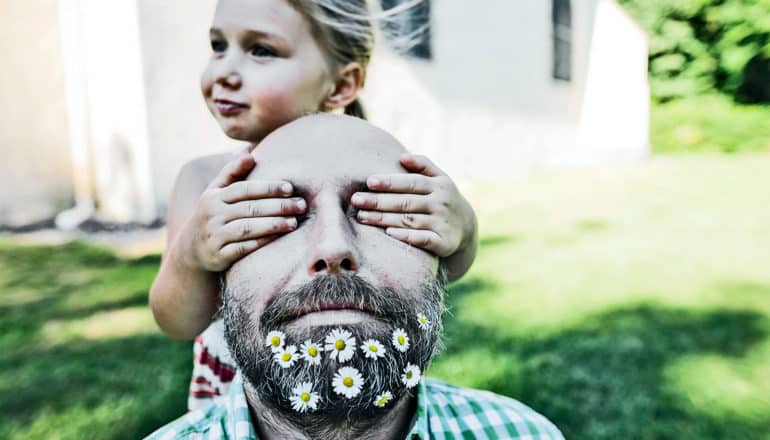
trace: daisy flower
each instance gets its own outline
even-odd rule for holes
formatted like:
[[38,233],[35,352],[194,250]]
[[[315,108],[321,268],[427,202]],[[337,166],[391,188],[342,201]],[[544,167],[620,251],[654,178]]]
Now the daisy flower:
[[418,313],[417,316],[418,324],[420,329],[424,330],[428,330],[430,328],[431,322],[423,313]]
[[379,341],[372,339],[368,339],[362,343],[361,348],[366,358],[375,359],[380,358],[385,356],[386,352],[385,348]]
[[394,331],[392,337],[392,343],[396,349],[402,352],[406,352],[409,347],[409,337],[403,329],[399,328]]
[[269,332],[265,338],[265,345],[271,347],[272,352],[277,352],[281,350],[284,346],[285,342],[285,335],[283,332],[274,330],[274,331]]
[[274,358],[275,362],[279,364],[283,368],[288,368],[292,366],[296,361],[298,357],[297,352],[296,346],[292,345],[281,349],[274,354]]
[[324,348],[315,343],[311,340],[307,340],[300,346],[300,356],[308,363],[312,365],[319,365],[321,360],[321,354],[324,350]]
[[320,399],[320,395],[312,390],[313,384],[310,382],[303,382],[293,388],[290,400],[293,409],[298,412],[303,413],[309,410],[313,411],[317,409],[317,405]]
[[337,372],[333,378],[332,383],[335,393],[340,394],[348,398],[352,398],[358,395],[361,391],[364,382],[363,378],[357,369],[350,367],[342,367]]
[[325,337],[325,351],[329,352],[329,356],[333,359],[336,359],[340,362],[345,362],[349,360],[353,357],[356,347],[356,341],[349,331],[340,329],[332,330],[330,334]]
[[391,392],[387,391],[378,395],[377,395],[373,403],[375,406],[381,408],[387,405],[393,398],[393,396]]
[[401,375],[401,379],[404,384],[407,388],[412,388],[417,385],[420,381],[421,377],[421,373],[420,368],[410,363],[405,369],[403,374]]

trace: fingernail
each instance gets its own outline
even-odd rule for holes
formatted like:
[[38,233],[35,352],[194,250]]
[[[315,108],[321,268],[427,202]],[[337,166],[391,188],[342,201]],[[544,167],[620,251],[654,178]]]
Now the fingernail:
[[358,211],[358,216],[359,220],[366,221],[370,219],[370,215],[368,212],[364,211]]
[[362,196],[359,194],[354,194],[351,200],[353,204],[363,204],[364,202],[363,196]]
[[285,183],[281,185],[281,188],[282,192],[287,193],[291,193],[292,189],[292,188],[291,184],[287,183]]
[[405,237],[402,231],[390,228],[387,228],[385,233],[397,239],[401,239]]
[[369,179],[369,185],[372,186],[378,186],[382,183],[381,182],[378,178],[372,178],[374,177],[370,178]]
[[304,199],[300,199],[296,201],[296,207],[301,210],[305,210],[306,208],[306,203]]
[[297,227],[297,220],[294,218],[288,218],[286,222],[289,228],[294,229]]

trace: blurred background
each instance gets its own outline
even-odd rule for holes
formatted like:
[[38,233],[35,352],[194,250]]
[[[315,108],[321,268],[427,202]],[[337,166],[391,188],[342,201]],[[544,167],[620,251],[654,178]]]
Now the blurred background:
[[[469,2],[426,1],[403,17],[405,27],[429,27],[416,45],[398,54],[383,40],[372,61],[363,100],[372,121],[393,133],[410,149],[428,155],[454,178],[477,210],[482,246],[471,272],[449,288],[446,347],[427,373],[434,377],[515,397],[552,419],[569,439],[662,438],[770,438],[770,139],[770,0],[488,0]],[[158,332],[146,300],[163,251],[165,207],[175,176],[186,160],[238,147],[222,134],[200,98],[199,77],[209,56],[208,32],[215,0],[0,0],[0,281],[0,438],[139,438],[184,413],[192,356],[192,343],[171,341]],[[386,8],[402,1],[382,0]]]

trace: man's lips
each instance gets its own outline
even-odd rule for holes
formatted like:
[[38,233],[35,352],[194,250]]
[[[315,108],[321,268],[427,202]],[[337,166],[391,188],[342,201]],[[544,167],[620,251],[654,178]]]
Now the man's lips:
[[247,104],[228,100],[224,99],[214,99],[214,104],[217,109],[221,115],[226,116],[234,116],[244,111],[250,107]]
[[324,312],[353,312],[374,315],[368,308],[359,304],[329,303],[324,303],[326,304],[315,305],[311,307],[301,307],[291,313],[287,320],[288,321],[295,321],[307,315]]

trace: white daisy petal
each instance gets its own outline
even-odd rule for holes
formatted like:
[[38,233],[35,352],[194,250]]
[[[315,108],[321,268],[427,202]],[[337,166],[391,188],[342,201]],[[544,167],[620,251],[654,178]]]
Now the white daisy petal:
[[313,365],[320,365],[321,360],[322,356],[321,354],[325,349],[320,345],[315,343],[311,340],[307,340],[300,346],[300,355],[308,364]]
[[335,393],[345,396],[347,398],[353,398],[360,394],[362,387],[365,381],[357,369],[350,367],[342,367],[337,372],[333,378],[332,382],[333,388]]
[[392,338],[392,343],[394,347],[398,350],[402,352],[406,352],[410,346],[409,341],[409,337],[403,329],[399,328],[393,331]]
[[340,362],[346,362],[352,358],[355,352],[356,346],[356,340],[349,331],[341,329],[334,329],[325,338],[325,351],[329,353],[329,357],[337,360]]
[[296,346],[292,345],[281,349],[274,354],[274,358],[275,362],[279,364],[283,368],[289,368],[296,362],[298,357],[297,352]]
[[386,391],[376,396],[375,401],[374,399],[373,404],[377,407],[381,408],[385,406],[393,399],[393,395],[390,391]]
[[317,392],[313,392],[313,384],[310,382],[303,382],[293,388],[290,400],[293,409],[298,412],[303,413],[309,410],[314,411],[316,410],[320,397]]
[[412,388],[417,385],[420,381],[421,377],[421,372],[419,367],[409,363],[405,369],[403,374],[401,375],[401,379],[404,384],[407,388]]
[[280,331],[275,330],[269,332],[265,338],[265,345],[270,347],[274,353],[280,351],[284,347],[285,341],[285,334]]
[[417,316],[418,325],[420,329],[425,330],[426,330],[430,329],[431,323],[431,321],[427,319],[426,315],[422,314],[423,313],[418,313]]
[[371,359],[376,359],[384,357],[386,353],[386,348],[378,341],[373,339],[369,339],[362,342],[361,349],[365,357]]

